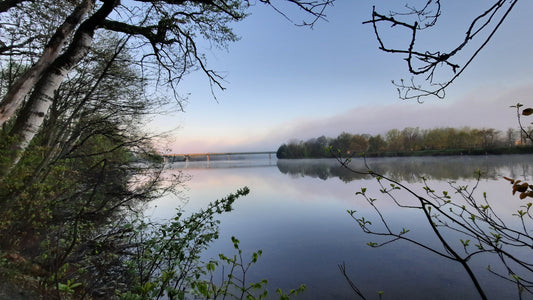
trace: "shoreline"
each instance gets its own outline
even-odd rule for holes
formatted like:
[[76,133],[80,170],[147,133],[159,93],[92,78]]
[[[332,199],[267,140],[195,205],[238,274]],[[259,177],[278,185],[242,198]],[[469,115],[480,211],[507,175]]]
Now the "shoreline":
[[[470,156],[493,155],[520,154],[533,154],[533,146],[522,146],[518,147],[511,147],[489,148],[459,149],[424,150],[389,152],[359,153],[351,157],[413,157],[436,156]],[[333,156],[329,156],[313,157],[309,156],[295,157],[281,157],[277,156],[278,159],[309,159],[332,158],[336,158]]]

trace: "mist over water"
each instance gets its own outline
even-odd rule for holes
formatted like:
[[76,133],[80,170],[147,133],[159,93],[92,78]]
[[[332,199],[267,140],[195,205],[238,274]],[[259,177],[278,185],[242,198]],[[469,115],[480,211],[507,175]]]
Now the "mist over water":
[[[506,155],[496,156],[455,156],[433,157],[397,157],[375,158],[353,158],[348,166],[353,170],[364,173],[369,169],[375,172],[399,181],[416,182],[422,178],[447,181],[452,180],[476,178],[479,170],[483,179],[497,179],[504,173],[513,178],[523,177],[532,173],[530,160],[533,156],[527,155]],[[277,165],[280,172],[293,176],[304,176],[317,177],[324,180],[335,177],[347,182],[364,178],[369,178],[369,176],[349,171],[336,160],[332,159],[304,159],[300,160],[278,160]]]
[[[247,275],[250,282],[268,279],[271,297],[278,286],[285,291],[305,283],[308,289],[299,299],[352,299],[354,295],[336,265],[345,263],[350,277],[369,298],[377,298],[377,291],[385,291],[384,299],[436,299],[479,298],[466,272],[459,266],[410,243],[396,242],[380,248],[370,248],[365,243],[380,240],[364,233],[346,211],[355,210],[374,221],[371,208],[354,194],[363,187],[379,199],[383,213],[395,229],[409,228],[411,237],[439,246],[420,214],[398,208],[381,196],[377,182],[368,176],[353,173],[343,168],[334,159],[304,160],[278,160],[266,157],[256,158],[249,157],[241,160],[180,163],[173,163],[167,173],[184,172],[190,175],[184,202],[170,195],[159,199],[146,212],[154,218],[161,220],[172,218],[175,208],[182,205],[187,212],[205,207],[208,202],[221,198],[244,186],[251,188],[250,196],[237,200],[234,211],[221,216],[221,236],[204,255],[205,260],[218,257],[218,253],[234,254],[230,236],[239,238],[245,256],[259,249],[263,250],[263,255]],[[367,159],[366,163],[371,169],[396,179],[423,193],[420,177],[424,176],[435,190],[449,190],[448,181],[453,180],[472,187],[476,182],[476,170],[482,174],[476,194],[486,193],[496,210],[510,216],[513,212],[508,203],[512,197],[510,184],[501,177],[506,176],[529,181],[533,175],[533,155],[505,155],[507,156],[378,158]],[[490,274],[486,269],[490,262],[484,257],[477,257],[471,262],[490,298],[507,299],[517,297],[515,287]],[[364,169],[364,159],[354,159],[351,166],[357,169]]]

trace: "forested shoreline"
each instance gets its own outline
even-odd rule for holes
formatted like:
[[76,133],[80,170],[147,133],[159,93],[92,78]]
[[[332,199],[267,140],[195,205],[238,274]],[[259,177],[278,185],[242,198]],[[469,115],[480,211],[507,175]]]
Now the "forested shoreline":
[[524,138],[523,133],[519,130],[509,129],[504,133],[492,128],[477,129],[468,127],[458,128],[442,128],[424,129],[408,127],[402,130],[392,129],[383,135],[355,134],[344,132],[335,138],[323,136],[306,140],[293,140],[280,146],[277,151],[277,158],[282,159],[315,158],[328,158],[342,156],[388,157],[401,156],[433,156],[458,155],[514,154],[533,153],[533,147],[530,141]]
[[[304,284],[285,293],[279,288],[272,297],[265,278],[251,283],[249,267],[257,262],[262,252],[242,251],[237,238],[231,236],[230,252],[207,261],[201,256],[219,236],[219,215],[231,212],[236,200],[251,193],[247,186],[241,186],[223,194],[193,211],[185,210],[188,175],[181,172],[169,173],[161,152],[168,140],[164,133],[151,132],[150,123],[162,115],[185,110],[190,92],[184,88],[186,77],[195,71],[201,74],[215,101],[217,92],[225,89],[225,73],[211,69],[213,50],[229,50],[229,45],[239,40],[235,24],[263,7],[295,25],[311,28],[323,19],[335,0],[285,0],[281,1],[215,0],[144,0],[130,1],[108,0],[79,0],[59,1],[6,0],[0,2],[0,219],[0,299],[262,299],[277,297],[286,299],[305,290]],[[436,233],[445,252],[424,246],[428,250],[462,265],[482,299],[487,299],[468,263],[472,256],[479,253],[493,254],[506,271],[496,275],[516,285],[519,293],[533,293],[532,266],[527,252],[525,259],[502,252],[506,246],[531,248],[531,227],[533,202],[516,202],[516,212],[523,228],[509,228],[485,199],[476,202],[463,186],[451,187],[459,201],[467,200],[466,206],[452,201],[446,190],[440,196],[426,185],[427,199],[411,192],[419,206],[401,205],[392,193],[402,189],[410,191],[408,186],[369,170],[363,173],[390,184],[379,193],[387,194],[402,209],[414,209],[424,214],[429,229]],[[425,130],[417,128],[393,129],[383,135],[342,133],[336,138],[321,137],[284,144],[278,149],[277,158],[349,157],[364,153],[369,156],[532,153],[533,131],[522,127],[519,117],[533,115],[533,109],[516,107],[519,130],[510,129],[504,133],[494,129],[440,128]],[[465,70],[449,60],[480,32],[497,22],[479,50],[487,43],[517,1],[513,0],[502,16],[496,15],[506,1],[499,1],[474,20],[464,42],[449,53],[420,50],[414,47],[416,32],[434,25],[440,14],[440,1],[430,1],[420,10],[405,6],[409,11],[394,18],[380,14],[375,8],[364,23],[373,25],[376,40],[384,52],[408,54],[409,73],[426,76],[431,89],[427,90],[412,81],[394,83],[401,99],[417,99],[428,96],[444,97],[444,89]],[[406,28],[413,32],[409,49],[389,49],[382,44],[378,23]],[[147,204],[164,196],[172,197],[177,206],[168,219],[158,220],[145,213]],[[404,239],[417,245],[424,244],[404,236],[408,231],[378,233],[356,210],[347,210],[354,223],[366,233],[390,237],[392,241]],[[533,185],[506,177],[519,200],[533,198]],[[282,32],[258,17],[260,26],[242,26],[261,38]],[[275,92],[283,102],[267,104],[277,110],[291,98],[277,84],[271,86],[259,76],[255,81]],[[449,66],[455,75],[446,83],[433,82],[435,68],[440,65]],[[448,241],[438,233],[442,226],[464,234],[461,244]],[[263,62],[260,50],[268,50],[272,56],[287,50],[286,39],[280,35],[281,48],[246,51],[260,56],[248,58]],[[355,193],[373,206],[385,228],[389,228],[374,201],[363,188]],[[365,299],[347,274],[345,264],[339,268],[353,292]],[[293,68],[280,59],[275,74]],[[398,19],[415,16],[414,27]],[[322,71],[311,76],[321,80],[330,74]],[[340,174],[345,179],[354,178],[327,170],[320,175]],[[477,245],[477,250],[468,249],[470,239]],[[261,92],[254,89],[246,98],[252,98]],[[358,174],[343,164],[343,172]],[[257,107],[255,114],[271,115]],[[305,66],[318,60],[310,56]],[[229,117],[213,107],[218,116]],[[421,18],[431,22],[418,26]],[[292,206],[286,216],[294,218]],[[411,61],[422,64],[412,69]],[[268,73],[258,68],[253,74]],[[375,242],[367,242],[370,247],[380,246]],[[259,233],[260,227],[248,226]],[[477,108],[473,113],[484,116]],[[303,59],[306,53],[295,53]]]
[[[114,0],[38,1],[0,1],[0,145],[0,291],[0,299],[162,299],[210,298],[239,288],[241,298],[259,290],[266,292],[263,282],[247,287],[237,281],[245,272],[229,272],[230,277],[217,284],[202,276],[215,270],[214,264],[237,270],[243,262],[226,258],[206,263],[200,261],[200,255],[218,236],[218,215],[231,211],[233,202],[250,191],[244,186],[225,197],[214,199],[202,209],[184,214],[179,203],[173,218],[164,222],[153,222],[144,215],[144,205],[164,195],[175,195],[178,203],[182,200],[178,195],[188,178],[180,173],[169,176],[164,172],[164,162],[157,150],[165,134],[150,132],[149,122],[161,113],[184,110],[180,80],[193,71],[202,73],[211,87],[223,89],[222,76],[208,67],[203,51],[196,44],[209,42],[211,46],[222,49],[238,39],[231,26],[247,17],[251,5],[246,1],[130,1],[123,3]],[[331,4],[327,1],[317,5],[296,0],[291,2],[311,18],[309,26],[322,16],[322,8]],[[267,0],[259,6],[274,8]],[[239,240],[231,239],[237,252]]]

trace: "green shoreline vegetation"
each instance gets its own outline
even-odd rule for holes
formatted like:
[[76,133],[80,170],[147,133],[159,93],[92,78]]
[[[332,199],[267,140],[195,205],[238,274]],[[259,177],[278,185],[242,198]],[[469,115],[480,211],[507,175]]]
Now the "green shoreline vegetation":
[[280,146],[277,151],[277,158],[282,159],[317,158],[327,158],[343,156],[388,157],[413,156],[478,155],[496,154],[524,154],[533,153],[533,146],[530,141],[523,137],[520,130],[509,129],[504,133],[492,128],[477,129],[468,127],[458,128],[444,128],[424,129],[408,127],[402,130],[392,129],[383,135],[355,134],[344,132],[335,138],[331,138],[323,136],[306,140],[293,140]]
[[[203,74],[215,99],[215,91],[224,89],[224,76],[208,67],[206,55],[213,49],[225,49],[239,38],[232,27],[251,13],[252,0],[139,1],[93,0],[51,1],[10,0],[0,2],[0,95],[0,262],[0,299],[212,299],[216,298],[263,299],[267,297],[266,280],[250,283],[245,274],[261,255],[261,250],[244,256],[237,238],[232,237],[234,254],[221,254],[218,259],[204,262],[201,255],[219,235],[219,215],[230,212],[235,201],[250,192],[244,187],[193,212],[185,211],[180,202],[172,219],[156,222],[143,215],[146,203],[165,195],[172,195],[178,201],[188,179],[187,174],[171,175],[165,173],[165,163],[156,148],[166,136],[149,132],[149,120],[160,114],[183,110],[187,100],[183,79],[193,71]],[[278,158],[331,157],[326,148],[351,156],[358,153],[379,156],[508,153],[531,153],[531,132],[521,127],[522,131],[508,130],[505,135],[494,129],[446,128],[423,130],[417,128],[393,129],[383,136],[343,133],[336,138],[323,137],[282,145],[278,151]],[[287,7],[262,0],[256,2],[290,20],[284,9],[297,9],[303,16],[302,26],[310,27],[327,16],[323,13],[335,0],[286,0]],[[480,232],[461,215],[452,224],[467,224],[471,235],[484,242],[491,252],[499,254],[501,242],[528,246],[533,239],[525,229],[516,240],[515,233],[499,235],[508,229],[504,223],[494,232]],[[446,62],[455,71],[458,66],[448,61],[463,45],[450,54],[434,55],[409,49],[410,57],[430,64],[424,69],[433,75],[434,66]],[[488,206],[471,202],[472,222],[480,220],[494,228],[499,225]],[[434,203],[417,196],[422,211],[437,210],[451,203],[445,194]],[[533,197],[533,186],[507,177],[521,197]],[[511,273],[518,288],[533,292],[533,280],[524,280]],[[405,25],[374,11],[372,23],[387,21],[401,27]],[[303,285],[286,293],[276,290],[281,300],[305,290]],[[526,211],[517,210],[519,217],[533,219],[529,209],[533,204],[527,202]],[[418,88],[396,84],[404,96]],[[530,273],[531,263],[514,260]],[[363,229],[369,222],[351,215]],[[522,110],[524,116],[533,114],[532,108]],[[227,276],[213,281],[217,271]],[[454,256],[467,269],[466,259]],[[440,95],[440,90],[419,96]],[[389,180],[396,191],[400,183]],[[412,12],[426,17],[424,10]],[[527,244],[519,239],[523,236],[529,239]],[[437,233],[435,222],[428,222]],[[462,241],[465,250],[470,240]],[[358,194],[366,198],[365,190]],[[447,241],[441,243],[450,250]]]
[[[188,179],[187,174],[166,174],[164,161],[156,149],[166,135],[150,132],[149,121],[159,113],[184,110],[180,80],[193,71],[203,72],[212,87],[223,88],[220,75],[207,67],[205,56],[196,45],[204,42],[221,49],[238,40],[231,26],[248,16],[249,1],[102,1],[87,0],[65,1],[17,1],[0,1],[0,95],[0,244],[0,299],[211,299],[224,297],[238,299],[261,299],[267,296],[266,281],[250,282],[245,273],[259,259],[260,251],[244,256],[236,238],[232,238],[235,251],[206,262],[201,255],[219,235],[219,215],[231,212],[234,201],[250,192],[244,187],[195,211],[184,211],[181,194]],[[176,210],[171,219],[156,221],[144,215],[145,205],[164,195],[176,199]],[[322,18],[321,7],[329,6],[329,1],[319,5],[296,0],[290,1],[315,19]],[[304,290],[305,285],[286,292],[276,290],[278,297],[285,299]],[[213,281],[215,272],[225,274],[222,280]],[[262,1],[265,7],[272,6],[268,1]]]

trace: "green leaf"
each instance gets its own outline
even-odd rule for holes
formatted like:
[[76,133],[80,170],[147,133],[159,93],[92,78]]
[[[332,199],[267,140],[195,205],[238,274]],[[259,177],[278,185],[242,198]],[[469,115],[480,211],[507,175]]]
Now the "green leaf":
[[518,275],[514,274],[511,274],[511,275],[516,282],[517,280],[517,282],[521,280],[521,279]]

